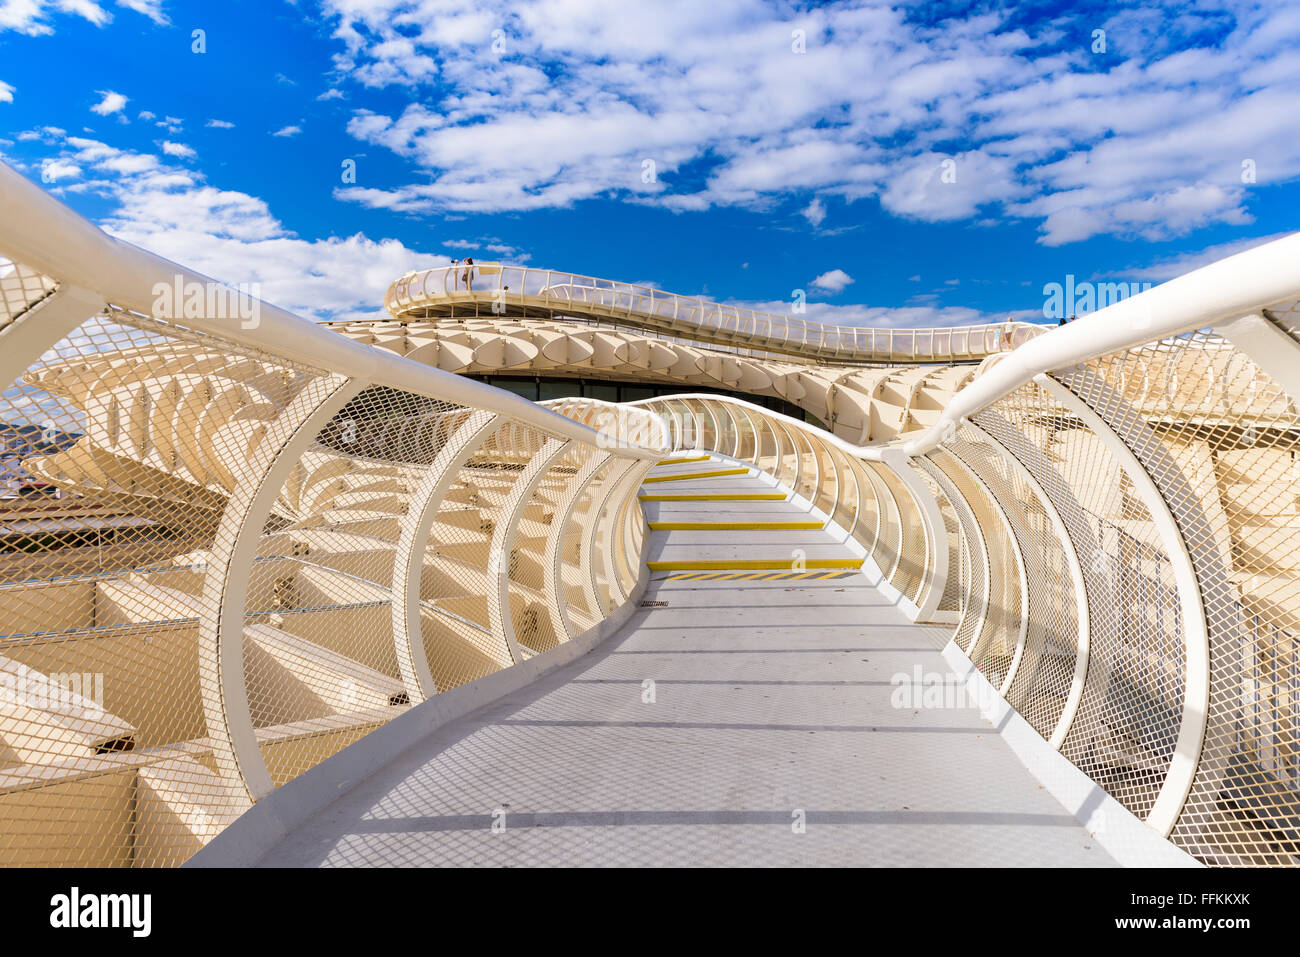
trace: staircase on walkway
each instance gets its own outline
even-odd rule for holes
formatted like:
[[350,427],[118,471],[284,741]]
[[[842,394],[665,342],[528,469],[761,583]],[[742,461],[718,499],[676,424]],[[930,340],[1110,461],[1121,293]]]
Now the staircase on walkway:
[[948,672],[938,652],[949,630],[912,624],[857,571],[862,561],[767,476],[716,457],[683,455],[655,469],[641,490],[650,527],[650,582],[640,610],[597,650],[439,731],[343,796],[271,850],[261,863],[274,866],[407,865],[1038,865],[1109,866],[1114,862],[1030,774],[976,709],[894,708],[896,676]]

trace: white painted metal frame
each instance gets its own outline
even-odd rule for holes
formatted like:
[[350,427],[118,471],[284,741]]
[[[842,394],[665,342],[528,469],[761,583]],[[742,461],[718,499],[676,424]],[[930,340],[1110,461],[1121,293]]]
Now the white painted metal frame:
[[967,361],[1002,352],[1041,333],[1041,326],[1012,322],[924,329],[835,326],[782,314],[770,313],[684,296],[649,287],[555,270],[491,262],[477,262],[471,289],[463,281],[464,265],[435,267],[403,276],[391,285],[385,297],[386,308],[395,316],[420,316],[431,314],[498,316],[503,305],[509,314],[538,316],[559,315],[614,321],[658,333],[711,342],[742,349],[754,349],[841,361]]
[[[999,694],[1005,696],[1018,669],[1025,650],[1030,618],[1030,594],[1020,538],[1006,504],[994,491],[980,470],[957,454],[950,452],[950,457],[982,492],[995,512],[1009,540],[1017,567],[1020,590],[1020,621],[1017,629],[1016,646],[1007,674],[999,685]],[[942,480],[951,489],[950,502],[954,494],[961,499],[971,518],[971,525],[980,539],[979,545],[985,573],[983,615],[987,616],[991,603],[993,564],[989,556],[987,539],[983,534],[973,507],[960,490],[935,463],[930,462],[931,467],[942,476]],[[985,623],[981,620],[964,652],[969,656],[973,655]]]
[[411,702],[418,703],[437,693],[436,682],[429,668],[422,632],[420,590],[425,556],[432,527],[438,512],[461,469],[487,438],[493,435],[503,422],[501,416],[485,411],[473,411],[453,432],[410,494],[407,509],[400,519],[391,583],[393,637],[401,676]]
[[1075,596],[1077,624],[1076,662],[1069,692],[1060,716],[1048,743],[1059,751],[1072,725],[1084,690],[1088,669],[1093,624],[1090,612],[1093,597],[1089,592],[1083,564],[1078,553],[1078,542],[1059,512],[1057,502],[1046,491],[1031,470],[1012,451],[975,423],[971,422],[965,425],[993,448],[999,450],[1011,467],[1031,488],[1042,504],[1065,555]]
[[575,509],[600,471],[613,461],[613,455],[596,453],[590,456],[577,473],[557,506],[551,534],[548,538],[544,560],[544,593],[555,598],[547,606],[555,633],[562,641],[576,636],[570,617],[564,588],[562,570],[564,541]]
[[272,781],[255,734],[245,684],[243,647],[248,575],[262,537],[263,529],[285,480],[322,429],[367,383],[337,375],[316,379],[284,409],[272,424],[229,498],[217,529],[204,576],[199,618],[200,684],[207,727],[214,751],[229,760],[215,762],[231,784],[245,789],[253,802],[272,791]]
[[1171,764],[1147,820],[1148,825],[1166,837],[1171,832],[1193,783],[1205,735],[1209,707],[1210,675],[1209,630],[1196,567],[1170,503],[1147,470],[1118,432],[1096,411],[1067,386],[1045,375],[1035,378],[1041,387],[1079,418],[1094,433],[1127,474],[1137,494],[1146,507],[1164,545],[1174,574],[1182,618],[1184,653],[1184,699],[1180,725]]
[[525,649],[519,642],[510,603],[510,575],[511,557],[520,519],[533,498],[538,487],[552,466],[570,447],[569,440],[547,439],[529,461],[510,489],[499,511],[499,519],[494,527],[489,550],[488,589],[488,605],[489,627],[494,637],[506,643],[516,664],[537,653],[533,649]]
[[926,545],[925,569],[917,594],[912,596],[918,609],[916,620],[920,622],[931,621],[937,608],[947,580],[949,559],[945,529],[938,503],[929,489],[914,471],[900,450],[891,449],[882,453],[882,463],[896,475],[912,499],[924,529]]

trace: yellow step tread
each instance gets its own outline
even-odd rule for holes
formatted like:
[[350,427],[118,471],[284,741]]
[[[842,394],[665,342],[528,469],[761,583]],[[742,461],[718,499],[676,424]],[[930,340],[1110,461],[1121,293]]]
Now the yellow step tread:
[[787,497],[785,493],[688,493],[686,494],[642,494],[637,497],[641,501],[784,501]]
[[749,474],[750,468],[729,468],[724,469],[669,475],[648,477],[643,480],[645,484],[719,477]]
[[648,523],[651,530],[746,530],[767,531],[790,530],[821,530],[824,526],[822,522],[814,521],[774,521],[770,522],[722,521],[652,521]]
[[863,562],[861,558],[807,559],[799,563],[798,569],[794,569],[794,562],[789,558],[774,559],[687,560],[651,560],[647,562],[648,568],[653,571],[755,570],[776,569],[802,570],[860,568]]

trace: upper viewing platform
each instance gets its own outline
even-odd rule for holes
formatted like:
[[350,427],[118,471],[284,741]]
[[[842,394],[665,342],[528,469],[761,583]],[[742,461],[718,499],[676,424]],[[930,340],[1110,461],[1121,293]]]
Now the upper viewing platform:
[[464,263],[406,274],[391,285],[384,300],[390,314],[398,318],[497,316],[546,318],[562,316],[625,324],[698,341],[836,363],[871,362],[907,363],[976,361],[1010,350],[1043,332],[1044,327],[1018,322],[912,329],[855,327],[824,324],[797,316],[757,311],[639,285],[554,270],[480,261],[471,266]]

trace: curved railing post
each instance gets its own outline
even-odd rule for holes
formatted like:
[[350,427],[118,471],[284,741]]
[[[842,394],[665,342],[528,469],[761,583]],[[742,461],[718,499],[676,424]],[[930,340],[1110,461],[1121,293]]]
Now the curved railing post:
[[[978,571],[980,584],[976,589],[970,580],[960,598],[959,612],[952,639],[964,654],[971,655],[988,613],[991,593],[992,564],[988,554],[988,544],[974,506],[956,483],[955,479],[927,454],[915,458],[947,496],[954,509],[962,539],[965,543],[971,577]],[[979,485],[979,481],[956,456],[948,455],[956,467],[964,469],[966,479]],[[974,616],[975,624],[969,628],[970,640],[964,647],[956,640],[967,627],[968,616]],[[1019,638],[1019,645],[1023,649],[1024,635],[1023,629]]]
[[245,610],[249,576],[266,521],[288,475],[320,431],[367,383],[336,374],[313,378],[270,425],[251,461],[230,495],[215,534],[204,577],[199,616],[200,686],[208,732],[214,750],[228,759],[215,761],[223,776],[255,801],[272,791],[272,781],[257,740],[248,702],[244,670],[243,643]]
[[[609,509],[604,520],[605,547],[603,551],[604,565],[612,601],[619,604],[630,596],[617,572],[615,548],[618,530],[623,520],[624,509],[633,505],[640,483],[654,463],[650,462],[632,462],[631,466],[616,484],[613,507]],[[606,608],[606,613],[612,609]]]
[[915,602],[917,609],[916,622],[930,621],[937,609],[947,581],[949,561],[946,531],[937,501],[929,489],[912,468],[907,457],[898,448],[882,452],[881,460],[898,478],[912,498],[916,508],[916,514],[923,526],[927,551],[925,569]]
[[509,601],[511,554],[520,521],[538,486],[553,465],[572,446],[570,441],[550,438],[535,452],[513,484],[500,509],[498,520],[494,527],[489,550],[488,589],[487,597],[489,626],[494,637],[504,642],[517,663],[537,652],[531,648],[526,655],[519,642]]
[[[980,415],[981,423],[971,422],[966,426],[992,448],[998,451],[1008,464],[1031,488],[1042,504],[1065,555],[1075,596],[1077,629],[1075,666],[1066,700],[1048,743],[1059,750],[1071,728],[1083,694],[1088,672],[1091,649],[1099,625],[1090,611],[1107,600],[1105,584],[1090,563],[1085,566],[1080,553],[1092,543],[1088,530],[1081,517],[1081,510],[1071,491],[1064,487],[1047,488],[1040,479],[1050,473],[1043,452],[1022,437],[1012,445],[1011,438],[1020,434],[1004,420],[990,411]],[[991,434],[989,426],[1004,425],[1001,436]]]
[[410,494],[406,510],[400,519],[391,582],[392,603],[391,608],[394,645],[400,673],[410,701],[416,704],[437,693],[436,682],[430,670],[424,645],[420,614],[420,586],[428,538],[439,509],[461,469],[480,446],[501,425],[502,417],[489,412],[473,410],[451,434]]
[[1161,536],[1174,573],[1182,619],[1184,654],[1183,707],[1170,765],[1146,823],[1165,837],[1172,831],[1194,782],[1209,726],[1212,633],[1222,642],[1230,642],[1243,632],[1233,590],[1215,545],[1216,539],[1193,488],[1145,421],[1098,375],[1084,368],[1054,377],[1042,376],[1038,381],[1041,387],[1090,427],[1127,474]]
[[613,463],[598,486],[585,516],[579,552],[580,568],[580,578],[586,600],[593,615],[600,617],[606,610],[599,601],[595,565],[596,540],[609,499],[614,495],[623,479],[636,465],[628,459]]
[[562,640],[575,637],[568,613],[562,574],[563,544],[574,509],[598,473],[615,459],[612,454],[591,454],[568,485],[563,496],[557,506],[551,532],[547,540],[544,561],[544,582],[543,593],[552,597],[547,607],[555,635]]

